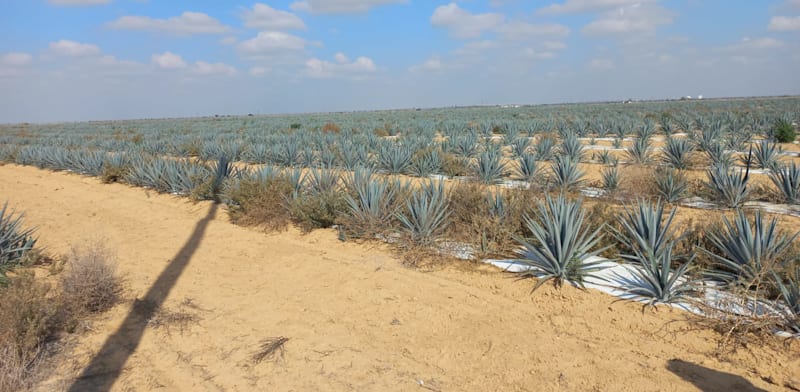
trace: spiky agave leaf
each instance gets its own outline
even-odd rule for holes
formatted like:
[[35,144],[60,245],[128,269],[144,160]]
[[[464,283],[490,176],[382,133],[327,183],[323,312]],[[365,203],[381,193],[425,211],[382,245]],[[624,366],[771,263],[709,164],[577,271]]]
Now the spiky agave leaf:
[[785,327],[791,329],[794,334],[800,336],[800,264],[796,263],[793,272],[793,276],[786,274],[787,275],[785,280],[773,270],[772,275],[774,281],[780,292],[780,298],[783,302],[783,307],[781,312],[784,318]]
[[354,173],[354,179],[351,183],[350,187],[354,195],[348,193],[345,197],[350,215],[359,225],[365,226],[366,230],[382,230],[387,227],[391,219],[396,212],[395,201],[397,194],[398,188],[392,185],[389,180],[383,179],[375,179],[366,171],[362,169]]
[[530,138],[526,137],[521,137],[517,136],[512,139],[510,143],[513,155],[519,157],[523,155],[523,154],[527,154],[528,150],[531,146],[531,142]]
[[378,163],[380,168],[392,174],[401,174],[405,173],[412,163],[413,151],[408,145],[392,142],[386,142],[381,144],[378,150]]
[[583,158],[583,152],[584,148],[578,137],[575,133],[571,132],[565,135],[560,146],[560,154],[570,157],[573,161],[580,162]]
[[629,158],[636,163],[643,164],[650,162],[651,158],[650,139],[642,137],[640,138],[636,138],[633,143],[632,146],[627,149],[626,152]]
[[693,256],[682,263],[676,268],[672,268],[674,243],[670,243],[658,254],[644,254],[639,250],[635,250],[633,255],[622,255],[623,259],[636,262],[638,267],[633,268],[632,272],[636,279],[623,285],[623,289],[629,293],[648,300],[648,305],[654,305],[658,303],[674,303],[688,300],[692,294],[698,291],[702,285],[702,281],[692,278],[689,273],[693,270],[692,264]]
[[437,183],[430,181],[420,189],[416,190],[406,202],[406,211],[396,214],[397,217],[411,236],[412,241],[420,245],[430,245],[436,238],[447,226],[450,213],[449,208],[449,201],[444,189],[444,183],[440,181]]
[[687,295],[699,288],[699,282],[688,277],[694,256],[691,256],[676,269],[672,267],[673,259],[673,250],[677,242],[672,223],[678,208],[673,208],[668,215],[664,218],[664,204],[659,200],[654,203],[639,199],[634,206],[624,208],[624,212],[618,219],[621,229],[612,230],[615,237],[627,248],[629,253],[619,255],[623,260],[636,264],[631,270],[636,278],[624,284],[623,289],[637,296],[649,299],[648,305],[659,303],[670,303],[686,299]]
[[639,250],[646,255],[656,255],[662,252],[673,240],[674,234],[671,225],[678,208],[673,208],[669,214],[664,218],[665,204],[660,200],[653,203],[639,198],[634,205],[625,207],[623,213],[619,216],[618,221],[622,230],[612,230],[615,237],[631,251]]
[[794,162],[789,163],[791,164],[781,166],[778,170],[772,172],[770,175],[771,180],[781,193],[785,201],[794,204],[800,204],[800,167]]
[[502,192],[497,191],[497,192],[487,194],[487,203],[490,216],[494,218],[503,218],[507,212],[505,199]]
[[0,276],[2,276],[5,270],[15,265],[33,248],[37,241],[34,235],[35,229],[31,228],[23,229],[23,223],[24,213],[16,214],[13,211],[8,209],[7,201],[0,210]]
[[593,230],[585,223],[587,215],[580,200],[568,201],[563,193],[555,199],[546,194],[545,201],[538,204],[535,219],[528,216],[524,216],[525,224],[534,237],[530,239],[514,236],[522,248],[516,252],[521,257],[513,261],[531,267],[519,275],[523,278],[534,277],[539,280],[532,290],[535,290],[549,280],[553,280],[556,286],[560,286],[563,282],[569,282],[583,288],[585,279],[601,269],[598,262],[587,262],[587,258],[597,255],[605,249],[594,249],[602,237],[602,227]]
[[442,157],[438,148],[429,148],[421,151],[414,155],[409,170],[410,174],[420,177],[425,177],[430,175],[440,173],[443,162]]
[[534,155],[538,161],[548,161],[552,159],[554,155],[553,151],[555,144],[555,140],[551,137],[544,136],[546,137],[540,137],[538,141],[534,147]]
[[307,175],[303,174],[302,170],[296,168],[284,170],[281,174],[282,177],[289,181],[292,186],[293,191],[292,196],[293,199],[297,199],[302,193],[304,188],[307,181]]
[[662,161],[673,168],[680,169],[686,169],[688,165],[689,159],[693,148],[690,142],[684,138],[669,137],[663,151]]
[[312,193],[323,193],[337,190],[341,177],[336,171],[321,169],[310,169],[307,179],[307,185]]
[[656,189],[660,197],[668,202],[673,203],[677,202],[683,198],[689,186],[688,180],[682,172],[672,169],[656,171],[655,178]]
[[563,190],[570,190],[582,185],[584,182],[584,178],[585,172],[579,168],[579,163],[568,156],[556,156],[551,166],[552,173],[555,186]]
[[502,161],[502,155],[497,152],[489,150],[484,152],[479,155],[473,167],[473,171],[481,182],[487,184],[492,184],[501,181],[503,176],[507,174],[506,163]]
[[522,153],[517,160],[517,169],[518,179],[523,181],[534,182],[540,173],[540,168],[534,154],[526,153]]
[[748,284],[761,276],[776,263],[781,261],[794,240],[800,235],[800,231],[791,236],[779,231],[776,218],[771,219],[768,223],[764,220],[760,211],[756,211],[752,226],[743,211],[738,210],[732,223],[727,217],[723,217],[723,225],[715,230],[706,234],[712,245],[719,250],[721,254],[705,248],[699,249],[711,257],[722,269],[710,275],[730,283]]
[[613,166],[605,169],[601,172],[603,189],[610,192],[616,191],[618,189],[620,182],[620,178],[618,168],[615,166]]
[[778,168],[779,161],[778,156],[779,150],[777,144],[767,140],[761,140],[756,145],[752,155],[753,163],[757,168],[774,170]]
[[744,170],[731,170],[721,166],[713,166],[707,172],[708,179],[704,184],[712,193],[715,199],[730,208],[737,208],[743,205],[749,199],[750,189],[748,186],[749,178],[749,167]]
[[479,138],[476,132],[469,132],[464,135],[459,136],[453,139],[453,152],[461,157],[467,158],[472,157],[476,155],[478,151],[478,144]]
[[704,150],[707,157],[711,163],[711,167],[719,167],[727,169],[733,166],[734,160],[732,152],[726,150],[724,146],[720,143],[716,143],[709,146]]
[[228,156],[221,156],[215,164],[210,167],[210,169],[213,174],[213,178],[209,196],[214,200],[219,201],[219,196],[222,190],[224,180],[230,177],[238,175],[238,169],[234,167]]

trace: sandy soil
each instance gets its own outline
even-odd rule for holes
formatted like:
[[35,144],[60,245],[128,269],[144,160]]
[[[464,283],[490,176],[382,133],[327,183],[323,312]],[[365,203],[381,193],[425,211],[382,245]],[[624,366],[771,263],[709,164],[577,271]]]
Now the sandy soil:
[[[548,285],[531,296],[531,281],[516,281],[491,267],[465,264],[425,272],[404,268],[387,248],[339,242],[334,231],[317,231],[304,236],[293,230],[273,235],[230,224],[224,210],[119,184],[103,185],[96,179],[9,165],[0,167],[0,196],[27,214],[26,223],[38,226],[42,244],[52,253],[64,253],[72,244],[100,239],[117,252],[128,286],[127,301],[91,323],[91,329],[82,335],[68,337],[56,371],[39,385],[40,390],[93,390],[111,385],[117,391],[320,390],[548,391],[553,390],[641,391],[784,390],[788,384],[800,388],[800,345],[755,345],[717,356],[716,334],[688,325],[682,312],[664,307],[643,313],[640,305],[618,301],[602,293],[565,288],[558,292]],[[198,320],[187,325],[157,328],[148,322],[152,306],[162,302],[165,309],[193,314]],[[288,336],[283,358],[254,364],[251,358],[263,338]]]

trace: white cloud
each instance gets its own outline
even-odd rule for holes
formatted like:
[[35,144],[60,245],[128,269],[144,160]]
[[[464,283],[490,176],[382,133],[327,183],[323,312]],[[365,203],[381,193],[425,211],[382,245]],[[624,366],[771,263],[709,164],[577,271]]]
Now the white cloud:
[[179,55],[167,51],[162,54],[153,54],[151,57],[151,63],[155,66],[161,69],[182,69],[187,67],[186,61]]
[[233,45],[237,43],[237,38],[234,36],[228,36],[219,40],[220,43],[224,45]]
[[308,42],[303,38],[282,32],[268,31],[270,32],[261,32],[254,38],[242,42],[237,46],[241,52],[247,55],[257,55],[272,54],[281,52],[302,51]]
[[377,71],[377,67],[371,58],[360,56],[354,62],[341,62],[342,58],[340,55],[335,62],[331,62],[313,58],[306,62],[306,70],[308,75],[313,78],[355,77],[363,76]]
[[785,1],[784,1],[780,8],[788,10],[796,9],[800,9],[800,0],[787,0]]
[[340,63],[340,64],[349,62],[349,58],[343,53],[339,52],[334,55],[335,62]]
[[409,71],[413,73],[425,71],[440,71],[445,68],[444,64],[439,57],[432,57],[421,64],[410,67]]
[[556,57],[556,53],[552,51],[542,51],[531,48],[526,48],[522,53],[526,58],[538,60],[545,60],[552,59]]
[[306,28],[305,23],[297,16],[289,12],[281,10],[277,10],[263,3],[257,3],[251,8],[242,13],[242,18],[246,27],[267,30],[301,30]]
[[658,26],[672,23],[673,19],[673,13],[662,6],[638,3],[632,5],[620,7],[620,8],[602,13],[599,18],[591,22],[582,28],[582,32],[587,35],[594,36],[641,33],[653,33]]
[[758,51],[780,48],[784,46],[783,42],[770,37],[756,38],[755,39],[748,37],[744,37],[739,43],[721,48],[718,51],[727,52],[738,53]]
[[32,62],[33,58],[30,54],[26,53],[15,52],[11,52],[0,56],[0,65],[12,67],[23,67],[28,65]]
[[591,69],[600,71],[613,69],[616,66],[612,60],[603,58],[596,58],[589,61],[588,67]]
[[475,41],[469,42],[465,44],[460,48],[454,51],[453,53],[460,56],[475,56],[479,55],[488,50],[496,49],[498,45],[495,41],[487,40],[481,40],[479,41]]
[[269,68],[260,66],[255,66],[257,67],[251,67],[249,70],[249,74],[252,76],[259,77],[264,75],[268,73],[270,70]]
[[547,41],[543,43],[544,48],[545,48],[549,50],[561,50],[566,49],[567,45],[565,43],[556,41]]
[[21,76],[27,71],[28,67],[33,61],[33,57],[29,53],[11,52],[12,53],[7,53],[0,56],[0,78],[12,78]]
[[800,16],[793,17],[781,16],[776,16],[771,18],[768,27],[769,31],[800,31]]
[[544,36],[566,36],[570,34],[570,29],[564,25],[552,23],[550,24],[534,24],[523,22],[510,22],[498,27],[496,31],[504,36],[505,39],[514,40],[526,40],[537,37]]
[[430,19],[432,25],[436,27],[441,27],[447,29],[451,35],[460,38],[474,38],[479,36],[484,32],[495,29],[503,23],[504,19],[503,15],[496,13],[472,14],[468,11],[461,8],[455,3],[450,4],[437,7]]
[[237,72],[236,68],[230,65],[223,63],[219,62],[215,63],[210,63],[202,61],[196,61],[192,66],[190,70],[193,73],[199,75],[223,75],[232,76],[236,74]]
[[202,34],[220,34],[230,32],[231,28],[222,24],[216,19],[204,13],[192,12],[187,11],[178,16],[165,19],[159,19],[143,16],[124,16],[107,24],[113,29],[162,32],[181,35]]
[[67,40],[60,40],[49,43],[49,48],[51,52],[62,56],[77,57],[98,55],[100,52],[99,46]]
[[563,3],[554,3],[537,11],[542,14],[557,14],[580,13],[602,11],[610,9],[646,3],[652,3],[656,0],[567,0]]
[[75,6],[98,5],[108,4],[111,0],[48,0],[48,3],[54,5]]
[[290,8],[295,11],[330,14],[339,13],[363,13],[368,12],[371,8],[382,5],[395,4],[404,4],[409,0],[306,0],[304,1],[297,1],[291,4]]

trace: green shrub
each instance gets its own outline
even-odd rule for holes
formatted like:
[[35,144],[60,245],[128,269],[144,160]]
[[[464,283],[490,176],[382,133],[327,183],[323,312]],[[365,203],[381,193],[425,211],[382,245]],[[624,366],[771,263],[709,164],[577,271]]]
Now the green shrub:
[[773,134],[775,139],[780,143],[789,143],[793,142],[796,138],[796,132],[794,128],[791,123],[785,120],[780,120],[776,122],[773,128]]

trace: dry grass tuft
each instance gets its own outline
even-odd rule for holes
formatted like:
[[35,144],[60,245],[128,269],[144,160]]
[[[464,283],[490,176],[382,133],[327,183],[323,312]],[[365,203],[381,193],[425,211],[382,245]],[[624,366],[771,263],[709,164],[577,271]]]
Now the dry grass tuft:
[[73,248],[67,257],[64,273],[61,278],[63,293],[66,304],[71,307],[72,311],[78,313],[88,312],[93,313],[105,311],[118,303],[122,292],[122,281],[117,272],[117,261],[110,251],[101,244],[97,243],[80,247]]
[[36,280],[32,274],[23,273],[9,280],[8,286],[0,288],[0,321],[0,381],[0,391],[16,391],[26,387],[31,375],[35,372],[35,365],[40,359],[46,343],[56,334],[69,316],[64,310],[61,297],[49,284]]
[[177,327],[180,334],[188,329],[190,324],[196,324],[200,319],[195,312],[186,311],[189,309],[199,309],[190,298],[187,298],[179,305],[178,310],[174,311],[167,308],[161,307],[147,322],[149,326],[155,329],[164,329],[169,335],[173,327]]
[[232,222],[243,225],[261,226],[269,230],[285,230],[291,221],[291,216],[287,202],[293,190],[291,183],[285,178],[280,177],[264,181],[242,180],[237,186],[226,189],[225,196],[229,201],[229,211]]
[[[513,237],[524,234],[525,227],[523,221],[523,217],[530,207],[536,204],[536,192],[523,190],[509,190],[497,188],[492,189],[475,182],[461,182],[456,185],[450,193],[450,203],[452,224],[448,228],[446,238],[473,245],[481,256],[507,256],[518,246]],[[502,197],[503,203],[503,212],[492,211],[490,201],[498,194]]]
[[261,341],[259,349],[252,355],[252,361],[257,364],[265,360],[274,360],[283,359],[285,351],[284,345],[290,340],[286,337],[281,336],[279,337],[273,337],[267,338]]
[[651,167],[643,165],[628,165],[620,167],[620,176],[619,195],[629,199],[633,199],[637,197],[652,198],[657,194],[657,190],[654,179],[655,177],[655,170]]

